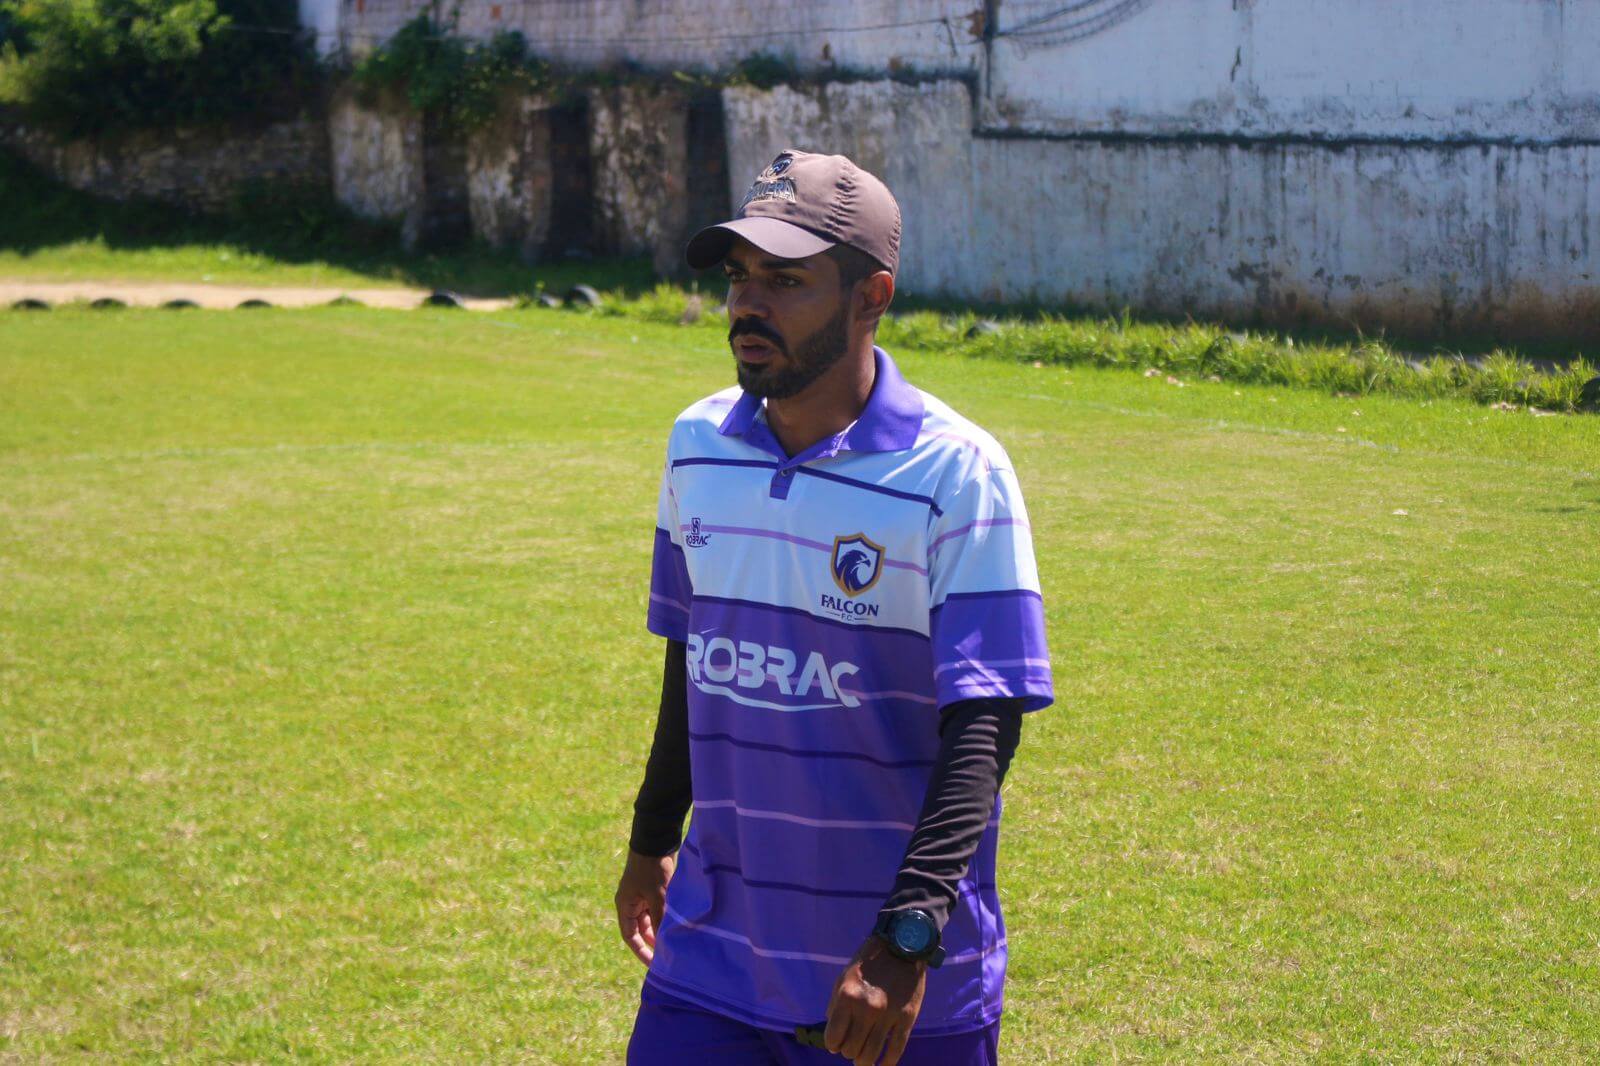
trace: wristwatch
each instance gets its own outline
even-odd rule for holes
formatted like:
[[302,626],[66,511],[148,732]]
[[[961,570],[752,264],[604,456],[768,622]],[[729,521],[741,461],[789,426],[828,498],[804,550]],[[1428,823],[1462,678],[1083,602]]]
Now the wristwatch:
[[908,961],[922,961],[932,968],[938,968],[944,959],[946,950],[940,945],[941,936],[932,916],[919,908],[895,911],[880,911],[872,931],[874,935],[885,941],[891,953]]

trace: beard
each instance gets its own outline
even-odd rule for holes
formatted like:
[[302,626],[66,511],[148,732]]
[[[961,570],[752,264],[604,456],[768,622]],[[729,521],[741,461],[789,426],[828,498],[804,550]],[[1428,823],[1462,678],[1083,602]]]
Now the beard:
[[750,334],[766,340],[776,348],[789,365],[781,370],[770,365],[750,366],[736,358],[738,383],[744,391],[760,398],[784,399],[797,395],[845,356],[848,344],[848,306],[842,306],[833,318],[808,337],[791,353],[780,336],[755,320],[742,320],[734,325],[729,334],[730,345],[741,334]]

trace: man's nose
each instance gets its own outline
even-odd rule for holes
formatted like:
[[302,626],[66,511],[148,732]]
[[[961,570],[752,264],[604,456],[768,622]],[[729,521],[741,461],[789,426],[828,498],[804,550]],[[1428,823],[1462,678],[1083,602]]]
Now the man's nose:
[[755,318],[765,321],[769,316],[768,304],[761,295],[759,286],[746,285],[731,288],[727,305],[730,324],[744,318]]

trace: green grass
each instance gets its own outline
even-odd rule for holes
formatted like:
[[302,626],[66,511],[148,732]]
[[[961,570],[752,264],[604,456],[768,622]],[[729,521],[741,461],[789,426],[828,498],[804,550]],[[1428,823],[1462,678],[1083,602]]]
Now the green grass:
[[[656,474],[667,427],[683,404],[726,383],[730,363],[716,332],[535,310],[491,315],[328,309],[308,312],[0,314],[0,1059],[617,1062],[641,973],[617,939],[609,902],[653,720],[660,645],[642,629]],[[1003,1061],[1593,1061],[1600,1053],[1600,946],[1596,940],[1600,596],[1600,440],[1592,420],[1502,413],[1452,400],[1354,399],[1202,381],[1182,390],[1125,370],[1041,368],[901,349],[908,376],[991,428],[1011,450],[1031,505],[1055,659],[1058,705],[1030,718],[1008,788],[999,877],[1013,946]]]

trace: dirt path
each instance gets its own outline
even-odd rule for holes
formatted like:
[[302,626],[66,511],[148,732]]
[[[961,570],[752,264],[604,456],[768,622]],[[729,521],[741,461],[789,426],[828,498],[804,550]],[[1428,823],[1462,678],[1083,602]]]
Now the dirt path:
[[[136,307],[158,307],[172,300],[188,300],[201,307],[211,309],[231,309],[248,300],[260,300],[277,307],[302,307],[322,305],[344,295],[372,308],[415,309],[431,294],[427,289],[355,289],[311,287],[243,286],[183,283],[91,281],[69,282],[37,282],[0,279],[0,307],[9,307],[21,299],[41,300],[51,305],[108,298]],[[484,311],[503,310],[514,305],[510,299],[459,298],[466,309]]]

